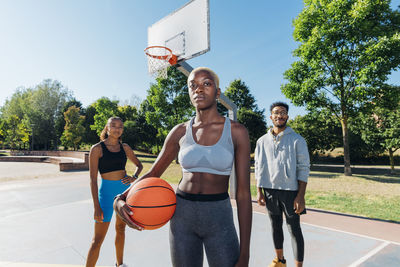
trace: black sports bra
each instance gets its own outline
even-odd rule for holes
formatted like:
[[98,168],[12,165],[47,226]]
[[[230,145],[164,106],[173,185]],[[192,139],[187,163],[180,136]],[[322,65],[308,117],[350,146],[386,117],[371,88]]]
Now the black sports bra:
[[122,144],[120,144],[120,151],[116,152],[113,152],[109,151],[103,141],[100,143],[102,147],[102,156],[103,157],[99,158],[98,167],[100,174],[106,173],[119,170],[125,170],[125,168],[127,160],[126,154],[123,148]]

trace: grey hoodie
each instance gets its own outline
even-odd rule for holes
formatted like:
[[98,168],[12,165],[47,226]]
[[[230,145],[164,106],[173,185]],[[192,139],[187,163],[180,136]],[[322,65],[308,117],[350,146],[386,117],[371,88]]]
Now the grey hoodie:
[[257,187],[285,190],[289,190],[293,191],[298,190],[298,180],[305,182],[308,181],[310,166],[309,154],[306,142],[303,137],[293,131],[290,127],[286,127],[286,129],[275,137],[272,133],[272,129],[258,139],[255,151],[255,177],[257,181]]

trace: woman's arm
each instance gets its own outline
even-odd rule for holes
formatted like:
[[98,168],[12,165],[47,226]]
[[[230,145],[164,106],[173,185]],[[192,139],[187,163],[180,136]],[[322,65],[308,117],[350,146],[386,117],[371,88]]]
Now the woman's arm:
[[[143,166],[139,159],[138,159],[133,151],[129,145],[124,143],[123,146],[124,149],[126,154],[127,158],[135,164],[136,168],[134,175],[134,176],[138,177],[140,174],[143,168]],[[130,181],[133,182],[134,180]]]
[[170,132],[166,138],[162,149],[156,160],[152,166],[150,170],[141,177],[134,182],[125,192],[115,199],[114,204],[114,208],[117,214],[126,224],[132,228],[140,230],[141,228],[136,225],[131,219],[129,215],[131,211],[130,210],[125,201],[127,195],[131,187],[139,181],[146,178],[151,177],[160,177],[175,158],[179,151],[179,140],[185,133],[186,128],[183,123],[174,127]]
[[245,127],[238,123],[232,122],[232,136],[235,149],[235,168],[237,185],[236,192],[236,199],[238,216],[240,235],[240,256],[236,266],[248,266],[249,258],[250,239],[252,220],[252,207],[250,189],[250,145],[248,133]]
[[98,161],[102,154],[101,147],[97,144],[91,147],[89,155],[89,165],[90,181],[90,185],[93,202],[94,208],[94,220],[98,222],[102,222],[103,220],[103,214],[99,203],[98,192],[98,184],[97,180],[98,174]]

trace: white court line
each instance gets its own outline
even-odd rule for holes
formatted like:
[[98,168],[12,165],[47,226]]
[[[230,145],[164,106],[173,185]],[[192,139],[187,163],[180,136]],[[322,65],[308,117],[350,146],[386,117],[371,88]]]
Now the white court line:
[[376,254],[388,245],[391,243],[389,242],[385,242],[383,243],[359,259],[350,265],[348,266],[350,267],[354,267],[358,266],[362,263],[364,262],[371,257]]
[[[332,231],[334,231],[347,234],[361,237],[376,240],[382,242],[386,242],[400,246],[400,243],[393,241],[386,240],[373,237],[356,233],[340,230],[333,228],[322,226],[314,224],[301,222],[301,224],[303,224],[315,227]],[[253,213],[256,213],[261,214],[265,216],[267,216],[267,215],[261,212],[253,211]]]

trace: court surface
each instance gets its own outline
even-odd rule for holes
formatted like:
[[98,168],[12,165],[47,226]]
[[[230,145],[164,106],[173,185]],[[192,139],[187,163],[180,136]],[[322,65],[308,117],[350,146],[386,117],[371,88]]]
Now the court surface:
[[[20,163],[0,162],[0,266],[21,267],[40,267],[83,266],[93,232],[93,211],[89,185],[89,172],[59,172],[53,164],[35,163]],[[311,210],[301,218],[306,249],[304,266],[400,266],[400,224],[389,223]],[[125,262],[130,266],[153,267],[171,266],[169,258],[168,225],[156,230],[139,232],[127,228],[125,252]],[[272,239],[270,233],[269,220],[262,208],[254,204],[250,266],[267,266],[274,257]],[[114,236],[113,219],[109,231],[101,250],[98,266],[113,266],[115,258],[113,240]],[[284,248],[289,267],[294,265],[289,235],[284,224],[285,243]]]

